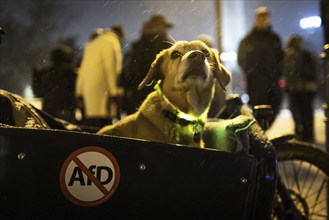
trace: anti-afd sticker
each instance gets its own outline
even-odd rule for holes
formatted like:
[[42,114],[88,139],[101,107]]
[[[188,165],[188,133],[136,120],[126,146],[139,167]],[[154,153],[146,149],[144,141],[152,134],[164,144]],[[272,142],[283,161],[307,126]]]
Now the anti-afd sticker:
[[63,192],[70,201],[80,206],[88,207],[97,206],[108,200],[115,192],[118,186],[120,178],[120,171],[118,163],[114,156],[106,150],[100,147],[93,146],[83,147],[70,154],[63,164],[60,173],[60,185]]

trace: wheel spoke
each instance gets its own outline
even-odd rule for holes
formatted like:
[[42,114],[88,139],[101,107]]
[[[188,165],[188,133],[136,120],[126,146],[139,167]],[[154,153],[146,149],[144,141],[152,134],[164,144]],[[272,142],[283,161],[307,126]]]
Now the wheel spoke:
[[314,217],[309,219],[316,220],[317,219],[322,220],[326,220],[328,216],[328,215],[318,213],[314,213],[312,216]]
[[309,194],[313,188],[313,186],[316,181],[318,174],[319,176],[319,171],[320,171],[318,168],[312,179],[310,185],[306,194],[305,193],[305,197],[308,197]]
[[282,163],[283,168],[284,172],[284,178],[283,178],[286,185],[289,186],[290,186],[289,180],[288,176],[289,177],[288,171],[287,170],[286,163]]
[[311,218],[314,212],[315,214],[315,207],[320,204],[322,203],[320,201],[319,203],[320,195],[322,195],[322,193],[321,192],[326,190],[324,190],[326,182],[326,181],[324,178],[323,180],[316,196],[314,204],[311,208],[312,212],[311,210]]
[[[329,193],[329,156],[324,152],[314,147],[314,145],[303,142],[291,141],[277,147],[279,166],[278,172],[281,177],[283,182],[290,193],[291,198],[296,207],[305,218],[305,219],[316,220],[328,220],[329,201],[328,197]],[[280,216],[289,214],[289,210],[279,209],[275,216]],[[284,201],[278,200],[278,207],[280,207]]]
[[[323,178],[321,170],[310,163],[306,163],[303,161],[286,161],[280,164],[281,170],[280,174],[284,173],[283,181],[287,183],[290,189],[296,189],[295,193],[299,194],[302,197],[294,196],[293,200],[298,210],[301,210],[304,215],[309,216],[309,219],[326,219],[327,215],[326,214],[327,209],[326,204],[327,197],[322,195],[325,195],[328,182],[327,178]],[[307,204],[309,212],[305,213],[305,208],[303,204],[300,200],[301,199],[305,200],[304,204]],[[319,187],[319,182],[320,178],[322,180]]]
[[308,164],[308,168],[306,169],[305,180],[303,183],[302,189],[304,189],[306,186],[306,184],[308,181],[311,170],[312,165],[309,163]]
[[[297,170],[294,162],[292,165],[294,166],[292,166],[293,170],[294,182],[296,184],[297,190],[300,194],[301,190],[299,184],[299,180],[298,176],[300,169],[300,168],[302,161],[301,162],[300,160],[299,165]],[[293,183],[292,187],[293,189],[293,185],[294,185]]]

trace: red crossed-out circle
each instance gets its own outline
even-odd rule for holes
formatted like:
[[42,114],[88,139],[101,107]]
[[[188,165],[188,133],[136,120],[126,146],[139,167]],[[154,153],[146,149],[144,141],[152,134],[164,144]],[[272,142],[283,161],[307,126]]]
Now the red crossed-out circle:
[[[100,205],[109,199],[113,195],[117,188],[119,183],[120,177],[120,172],[119,165],[115,157],[111,153],[104,149],[100,147],[92,146],[88,146],[79,149],[70,154],[64,162],[61,168],[60,175],[60,185],[62,190],[64,194],[71,202],[80,206],[89,207]],[[70,168],[71,168],[73,164],[79,168],[85,176],[87,176],[94,185],[94,190],[99,190],[99,197],[92,200],[88,200],[82,199],[80,195],[82,195],[90,193],[90,187],[80,187],[78,190],[79,193],[72,193],[68,185],[66,176],[71,172]],[[90,161],[91,160],[97,162],[97,158],[93,158],[96,154],[102,157],[103,159],[104,166],[110,166],[114,174],[110,184],[110,186],[105,187],[94,175],[87,167],[85,163],[87,163],[86,160]]]

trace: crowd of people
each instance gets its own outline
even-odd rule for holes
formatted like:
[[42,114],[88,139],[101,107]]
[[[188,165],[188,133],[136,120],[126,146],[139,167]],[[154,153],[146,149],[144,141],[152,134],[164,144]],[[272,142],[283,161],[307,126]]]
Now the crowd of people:
[[[33,69],[33,90],[36,96],[43,99],[43,109],[51,115],[75,123],[96,127],[102,127],[107,124],[111,124],[115,118],[120,119],[122,111],[128,114],[134,113],[145,98],[153,89],[154,85],[149,85],[141,91],[136,90],[139,84],[148,72],[152,62],[160,51],[171,46],[175,42],[170,38],[168,31],[175,26],[165,16],[157,14],[152,16],[142,24],[139,39],[131,43],[130,49],[123,55],[121,43],[125,36],[124,25],[115,25],[108,28],[97,28],[90,35],[89,41],[85,44],[83,54],[78,64],[74,66],[72,49],[62,45],[55,47],[51,55],[52,66],[42,69]],[[314,141],[313,101],[319,89],[319,82],[320,76],[316,57],[303,46],[303,38],[299,35],[288,36],[285,48],[279,36],[272,28],[270,19],[271,15],[269,9],[265,7],[260,7],[255,10],[254,24],[252,28],[240,42],[238,46],[238,63],[245,77],[247,85],[246,91],[250,99],[248,104],[252,107],[259,105],[271,105],[275,116],[279,113],[285,91],[289,100],[289,106],[295,122],[295,130],[297,138],[308,141]],[[210,117],[215,116],[219,111],[218,103],[223,102],[224,96],[216,94],[210,113]],[[208,46],[212,47],[212,38],[207,35],[201,35],[195,38],[205,42]],[[77,121],[75,114],[77,109],[81,111],[83,116],[81,121]],[[285,90],[279,84],[280,79],[285,79],[286,83]]]
[[[270,125],[273,123],[281,107],[284,94],[285,91],[288,97],[289,106],[293,116],[295,127],[296,138],[305,141],[314,142],[314,124],[313,103],[315,96],[319,89],[319,71],[316,56],[306,49],[303,45],[303,40],[302,36],[294,34],[287,37],[287,43],[285,48],[283,45],[279,35],[272,30],[270,18],[271,16],[267,7],[260,7],[255,10],[255,16],[253,28],[240,42],[238,50],[238,63],[243,71],[247,84],[247,92],[250,98],[249,103],[252,107],[259,105],[268,105],[272,106],[274,114]],[[286,86],[284,91],[279,83],[282,78],[286,81]]]

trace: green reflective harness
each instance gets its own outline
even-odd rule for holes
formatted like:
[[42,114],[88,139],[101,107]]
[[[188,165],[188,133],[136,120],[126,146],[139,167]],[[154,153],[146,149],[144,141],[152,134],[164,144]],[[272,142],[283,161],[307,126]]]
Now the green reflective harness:
[[[173,110],[168,110],[164,109],[162,110],[162,114],[167,118],[173,122],[183,126],[193,125],[193,139],[195,143],[199,143],[201,139],[201,131],[205,123],[209,106],[206,109],[200,116],[196,117],[189,114],[185,113],[171,103],[168,98],[164,95],[160,87],[161,80],[159,80],[154,87],[155,91],[157,91],[158,96],[163,98],[164,102]],[[201,129],[198,128],[200,127]]]

